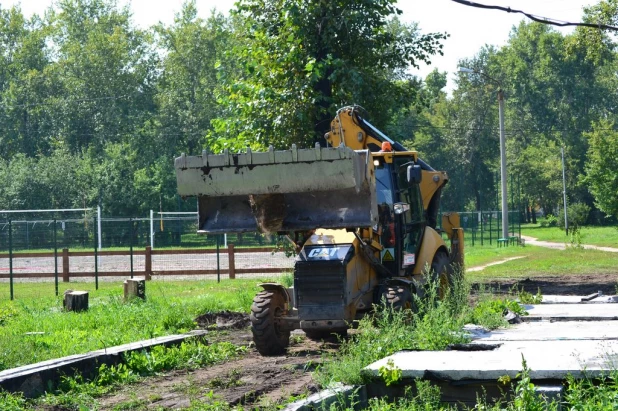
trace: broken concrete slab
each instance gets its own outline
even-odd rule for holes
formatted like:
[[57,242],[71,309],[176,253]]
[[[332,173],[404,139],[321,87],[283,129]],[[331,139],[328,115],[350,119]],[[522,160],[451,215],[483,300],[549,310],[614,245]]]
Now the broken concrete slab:
[[488,351],[464,351],[400,352],[380,360],[367,367],[361,372],[367,376],[377,378],[381,367],[387,366],[388,361],[393,361],[394,366],[401,370],[403,379],[412,379],[419,378],[446,381],[496,381],[501,377],[508,376],[513,380],[522,369],[522,357],[527,362],[532,380],[564,380],[568,374],[578,378],[586,376],[592,378],[607,375],[608,371],[616,368],[618,357],[618,341],[506,341],[496,349]]
[[560,322],[538,321],[536,322],[526,322],[512,326],[508,328],[495,330],[484,332],[469,332],[470,337],[476,342],[522,341],[588,340],[618,340],[618,321],[578,321]]
[[596,296],[586,301],[586,297],[591,297],[589,296],[575,296],[553,295],[543,295],[542,304],[576,304],[613,303],[618,303],[618,296],[611,296],[599,295],[598,292]]
[[530,314],[522,317],[523,321],[539,321],[543,320],[552,321],[597,321],[618,320],[618,304],[598,304],[583,303],[579,304],[550,304],[524,305],[524,309]]
[[338,383],[330,388],[311,395],[304,399],[295,402],[287,406],[283,411],[309,411],[321,409],[330,409],[332,404],[344,405],[348,407],[355,407],[367,404],[367,394],[365,386],[354,386]]

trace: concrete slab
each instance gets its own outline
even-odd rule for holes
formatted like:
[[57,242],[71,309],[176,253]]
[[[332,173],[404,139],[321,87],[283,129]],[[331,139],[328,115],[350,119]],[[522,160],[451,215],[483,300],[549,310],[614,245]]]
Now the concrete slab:
[[522,321],[537,321],[541,320],[556,321],[597,321],[618,320],[618,304],[594,304],[587,303],[583,304],[550,304],[524,305],[525,310],[530,314],[522,317]]
[[561,380],[570,374],[577,378],[585,376],[592,377],[607,375],[609,370],[615,369],[618,362],[618,341],[508,341],[492,351],[445,351],[423,352],[400,352],[369,365],[361,372],[372,377],[378,377],[380,367],[386,366],[388,361],[392,360],[395,366],[401,370],[403,378],[420,378],[447,381],[495,381],[500,377],[507,375],[513,379],[522,370],[522,357],[526,359],[532,380]]
[[201,338],[207,334],[207,330],[196,330],[185,334],[164,336],[132,343],[102,349],[83,354],[79,354],[45,361],[5,370],[0,372],[0,388],[10,392],[22,392],[25,397],[30,398],[35,397],[54,387],[62,375],[74,375],[76,370],[85,377],[94,376],[101,364],[114,365],[121,362],[123,354],[133,351],[148,350],[155,346],[160,345],[170,346],[179,344],[189,338]]
[[618,340],[618,321],[575,321],[561,322],[538,321],[513,325],[508,328],[490,331],[482,333],[469,333],[474,342],[480,342],[524,341],[589,340]]
[[367,402],[367,394],[365,386],[352,386],[338,383],[331,388],[315,393],[304,399],[295,402],[287,406],[283,411],[310,411],[328,409],[333,403],[342,402],[349,407],[355,406],[355,410],[359,405],[366,406]]
[[575,296],[553,295],[543,295],[542,304],[581,304],[604,303],[618,303],[618,296],[600,296],[592,299],[588,301],[582,301],[582,297],[583,298],[587,296]]

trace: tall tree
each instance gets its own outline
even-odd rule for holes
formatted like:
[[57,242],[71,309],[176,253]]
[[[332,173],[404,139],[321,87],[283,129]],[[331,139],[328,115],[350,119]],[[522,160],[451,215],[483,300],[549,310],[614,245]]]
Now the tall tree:
[[119,10],[114,0],[60,0],[57,9],[49,13],[50,24],[53,31],[54,56],[56,61],[53,74],[60,83],[61,95],[48,106],[56,119],[55,130],[57,137],[74,152],[90,147],[100,150],[109,142],[118,142],[134,134],[152,113],[154,107],[152,101],[154,68],[153,61],[154,55],[150,47],[146,33],[134,27],[128,7]]
[[222,100],[228,109],[223,118],[215,123],[216,129],[211,144],[214,148],[251,146],[262,147],[271,144],[284,148],[293,143],[308,145],[322,140],[323,134],[330,129],[330,121],[337,108],[343,105],[360,104],[366,108],[378,126],[385,126],[391,108],[407,104],[416,90],[407,83],[410,78],[406,71],[410,65],[415,66],[420,61],[428,61],[433,54],[441,52],[440,40],[444,38],[444,34],[421,34],[416,25],[405,25],[395,18],[401,11],[395,7],[395,0],[346,0],[333,2],[294,0],[240,0],[237,13],[243,29],[236,32],[243,37],[233,52],[245,65],[241,78],[226,78],[228,89]]
[[606,120],[602,120],[595,124],[592,132],[586,134],[590,143],[588,154],[588,160],[586,166],[586,175],[583,182],[588,186],[595,199],[595,205],[606,214],[618,217],[618,132],[613,121]]
[[50,146],[49,132],[51,118],[45,106],[44,101],[54,87],[46,78],[45,72],[50,63],[47,53],[46,38],[46,28],[43,22],[36,16],[29,20],[25,19],[19,8],[15,7],[8,9],[0,9],[0,50],[4,50],[0,54],[0,157],[8,158],[20,152],[30,156],[48,153]]

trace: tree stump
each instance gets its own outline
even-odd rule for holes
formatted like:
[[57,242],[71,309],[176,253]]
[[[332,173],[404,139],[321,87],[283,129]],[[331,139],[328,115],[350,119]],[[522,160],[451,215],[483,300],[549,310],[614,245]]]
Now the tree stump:
[[145,290],[145,286],[146,282],[144,280],[128,279],[130,280],[125,280],[123,284],[124,288],[124,300],[128,301],[134,298],[138,298],[145,299],[146,297]]
[[86,291],[81,291],[67,290],[64,294],[64,307],[66,311],[72,311],[77,312],[84,311],[88,310],[88,297],[89,293]]

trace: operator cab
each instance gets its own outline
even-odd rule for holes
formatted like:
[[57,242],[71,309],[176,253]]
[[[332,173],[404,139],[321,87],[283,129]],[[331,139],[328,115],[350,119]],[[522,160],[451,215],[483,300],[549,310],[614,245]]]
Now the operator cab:
[[414,158],[409,155],[392,155],[392,162],[388,162],[384,156],[374,153],[374,160],[379,221],[377,231],[380,235],[380,242],[383,248],[380,254],[381,263],[386,267],[393,276],[399,276],[410,275],[413,268],[420,248],[422,235],[427,224],[424,211],[418,178],[409,176],[417,170],[413,167],[410,174],[409,168],[414,164]]

